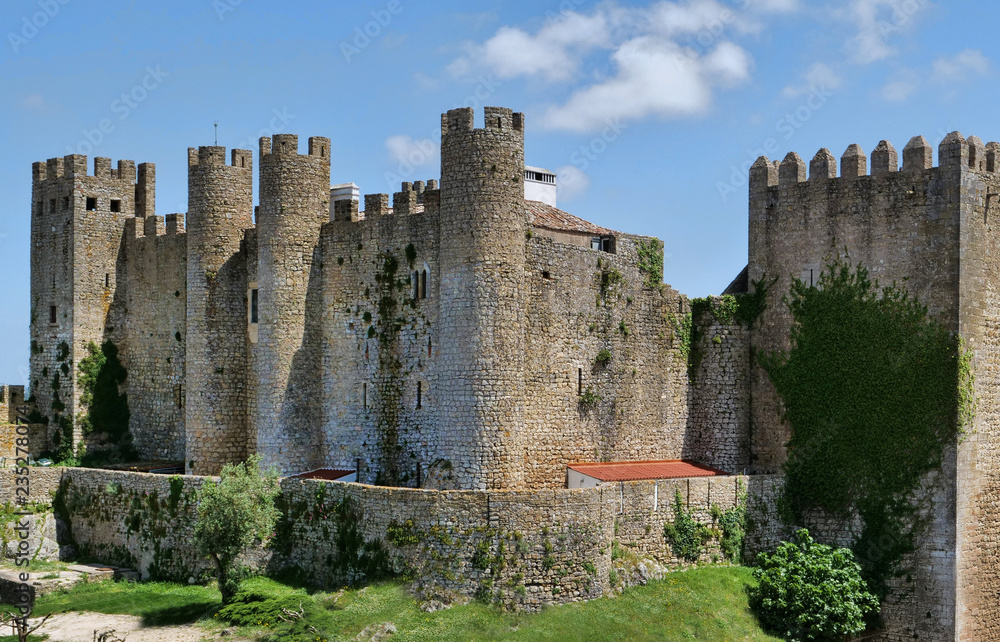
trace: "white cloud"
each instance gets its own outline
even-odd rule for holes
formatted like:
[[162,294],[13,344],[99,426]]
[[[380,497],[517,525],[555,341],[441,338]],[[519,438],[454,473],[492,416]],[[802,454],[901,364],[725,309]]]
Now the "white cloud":
[[803,82],[785,87],[781,93],[788,98],[796,98],[810,94],[818,89],[828,91],[838,89],[842,84],[843,78],[830,67],[823,63],[814,63],[803,75]]
[[881,94],[884,99],[893,102],[905,102],[919,87],[918,83],[910,80],[897,80],[888,82],[881,90]]
[[927,0],[910,0],[903,2],[896,0],[853,0],[845,8],[835,10],[835,15],[854,23],[857,32],[847,43],[848,53],[853,61],[860,64],[868,64],[894,56],[898,51],[889,42],[892,36],[911,27],[913,19],[926,7],[932,4]]
[[589,176],[582,170],[578,167],[571,165],[561,167],[556,170],[557,178],[557,197],[560,202],[564,200],[568,201],[573,199],[586,191],[590,184]]
[[[552,20],[534,30],[508,26],[500,28],[493,37],[480,44],[466,45],[466,52],[447,67],[452,76],[470,76],[485,70],[502,78],[537,78],[549,82],[579,82],[586,77],[582,68],[585,62],[596,62],[601,72],[589,75],[562,105],[549,107],[541,121],[552,128],[582,131],[604,128],[609,121],[657,116],[666,118],[700,114],[710,107],[716,89],[734,86],[748,79],[752,68],[751,56],[732,40],[734,36],[760,33],[764,14],[797,10],[799,0],[754,0],[745,9],[719,0],[658,1],[645,8],[626,7],[606,1],[587,13],[563,12],[561,20]],[[595,58],[599,56],[608,62],[604,66]]]
[[933,79],[938,82],[961,81],[973,75],[985,75],[989,73],[991,65],[989,60],[980,50],[967,49],[953,56],[945,56],[937,59],[932,63]]
[[438,162],[439,148],[431,139],[415,139],[407,135],[394,135],[386,139],[385,144],[391,162],[412,168],[422,167],[432,165]]

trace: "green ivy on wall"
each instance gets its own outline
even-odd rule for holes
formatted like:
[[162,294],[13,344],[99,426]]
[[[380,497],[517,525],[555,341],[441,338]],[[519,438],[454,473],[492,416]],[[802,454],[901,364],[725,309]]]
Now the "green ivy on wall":
[[927,308],[895,284],[880,289],[862,265],[852,268],[847,259],[832,259],[814,287],[795,279],[785,300],[793,316],[790,351],[758,356],[784,402],[785,418],[791,427],[785,474],[784,508],[788,519],[800,524],[805,510],[820,509],[847,522],[858,517],[863,525],[853,546],[873,591],[884,598],[890,578],[904,576],[903,557],[914,550],[914,539],[923,526],[916,500],[924,476],[940,467],[945,447],[956,443],[975,410],[970,357],[954,334],[927,313]]

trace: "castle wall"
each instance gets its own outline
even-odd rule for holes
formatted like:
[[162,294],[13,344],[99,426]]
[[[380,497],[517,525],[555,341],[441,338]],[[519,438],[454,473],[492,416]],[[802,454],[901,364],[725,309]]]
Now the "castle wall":
[[331,140],[319,137],[310,138],[308,154],[298,154],[298,136],[278,135],[260,141],[260,203],[257,222],[259,303],[260,307],[255,380],[257,386],[255,418],[258,450],[267,465],[273,465],[283,472],[299,472],[317,467],[323,462],[321,427],[324,412],[316,401],[322,397],[321,348],[322,293],[318,255],[320,228],[329,218]]
[[683,457],[732,473],[745,472],[750,466],[750,423],[751,403],[750,390],[752,355],[749,328],[734,320],[720,321],[712,311],[704,310],[694,322],[699,331],[694,349],[697,356],[688,388],[690,408],[686,427]]
[[953,164],[962,168],[961,172],[952,169],[963,205],[960,307],[960,329],[967,348],[973,352],[977,414],[959,448],[957,471],[957,509],[958,541],[956,614],[958,639],[989,640],[1000,638],[1000,545],[996,533],[1000,532],[1000,396],[1000,312],[1000,239],[995,224],[1000,178],[996,161],[1000,145],[993,143],[985,147],[978,138],[965,139],[953,134],[949,143]]
[[125,340],[121,358],[128,371],[125,385],[131,411],[129,429],[134,439],[133,444],[141,457],[149,459],[183,460],[185,447],[185,419],[184,415],[185,379],[187,244],[183,214],[170,214],[166,218],[154,215],[126,221],[123,286],[129,317],[123,328]]
[[[269,551],[252,550],[245,561],[273,572],[294,565],[310,580],[329,587],[365,577],[360,564],[338,559],[338,535],[343,528],[356,528],[371,550],[385,555],[392,571],[409,573],[419,593],[430,598],[444,594],[489,595],[509,606],[526,609],[594,598],[610,592],[613,543],[667,563],[677,563],[663,534],[663,524],[673,520],[675,495],[680,492],[684,509],[709,522],[712,504],[725,510],[737,502],[739,484],[749,491],[748,505],[754,516],[774,516],[775,480],[767,476],[685,479],[605,484],[598,488],[531,491],[435,491],[292,479],[281,480],[282,494],[289,520],[277,526],[282,538]],[[112,564],[136,568],[146,577],[186,581],[190,577],[206,577],[210,563],[195,550],[192,534],[196,511],[195,491],[210,479],[194,476],[175,477],[85,469],[66,469],[62,476],[61,501],[70,514],[70,532],[78,550]],[[765,517],[748,536],[753,544],[773,548],[774,525]],[[347,518],[338,517],[338,506],[349,497],[356,511]],[[717,550],[710,544],[703,558],[707,563]]]
[[[950,167],[932,167],[933,150],[922,137],[916,137],[904,149],[902,171],[898,171],[898,155],[885,140],[872,154],[872,175],[867,175],[868,160],[858,146],[851,146],[841,160],[842,178],[836,178],[836,161],[827,150],[821,150],[811,162],[807,180],[806,164],[792,152],[779,165],[761,157],[751,170],[749,280],[779,278],[768,292],[767,307],[752,330],[752,349],[763,352],[787,349],[792,316],[780,298],[789,291],[792,277],[816,279],[830,255],[847,247],[852,263],[864,263],[874,281],[904,283],[908,291],[928,307],[929,313],[953,330],[959,331],[959,282],[962,268],[960,246],[964,201],[959,181]],[[895,632],[919,630],[920,636],[943,640],[955,638],[956,553],[956,452],[946,451],[941,474],[922,486],[921,499],[933,501],[933,517],[918,544],[911,584],[896,588],[914,592],[886,612],[887,625]],[[757,365],[752,375],[752,442],[753,468],[760,472],[777,472],[785,458],[784,445],[791,434],[781,419],[780,401],[766,373]],[[943,143],[941,150],[947,166],[951,161]]]
[[187,273],[185,390],[184,395],[187,470],[192,473],[215,474],[227,463],[243,460],[247,454],[247,322],[246,301],[247,283],[245,258],[240,252],[244,231],[253,226],[252,181],[253,174],[251,152],[232,149],[231,164],[226,163],[224,147],[202,147],[189,150],[189,207],[187,223]]
[[439,443],[438,425],[441,417],[453,410],[438,395],[437,362],[442,343],[466,339],[443,335],[438,323],[440,306],[449,304],[440,298],[439,213],[431,207],[420,213],[410,213],[409,202],[416,197],[411,185],[404,184],[391,214],[386,211],[387,195],[368,196],[364,220],[357,220],[357,203],[347,205],[342,217],[323,226],[322,241],[324,332],[322,363],[324,422],[323,434],[327,465],[353,468],[362,459],[362,480],[415,486],[419,472],[421,481],[434,478],[448,456]]
[[[575,462],[682,458],[688,407],[686,362],[674,343],[672,317],[682,308],[682,297],[667,286],[648,288],[635,251],[636,237],[617,236],[617,255],[559,242],[535,235],[528,242],[525,278],[527,298],[523,352],[525,361],[524,420],[524,487],[564,487],[566,482],[566,464]],[[597,358],[603,349],[611,355],[606,364]]]
[[525,245],[528,222],[523,204],[524,148],[524,117],[507,109],[486,107],[484,129],[475,129],[472,108],[451,110],[442,117],[441,170],[440,290],[442,301],[440,328],[444,340],[438,358],[438,400],[450,411],[441,415],[438,423],[440,444],[461,488],[517,488],[523,485],[526,442],[535,437],[525,433],[524,414],[525,384]]

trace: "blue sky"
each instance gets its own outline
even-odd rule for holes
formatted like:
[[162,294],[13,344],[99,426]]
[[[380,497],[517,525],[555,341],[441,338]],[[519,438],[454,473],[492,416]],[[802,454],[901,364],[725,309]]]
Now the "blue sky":
[[870,0],[692,0],[647,2],[566,0],[417,3],[413,0],[349,2],[234,0],[174,0],[166,4],[120,0],[8,0],[0,5],[0,67],[3,79],[0,172],[0,247],[5,271],[0,286],[0,382],[24,383],[28,356],[30,163],[73,152],[157,163],[157,214],[186,211],[186,147],[212,144],[217,120],[220,145],[254,149],[259,136],[285,132],[333,138],[333,182],[357,182],[363,193],[393,192],[400,181],[437,178],[439,113],[462,106],[498,105],[525,112],[527,162],[560,172],[560,207],[609,228],[661,237],[666,243],[665,281],[691,297],[720,292],[747,260],[746,169],[761,152],[777,159],[795,150],[808,160],[823,146],[838,156],[855,141],[868,153],[884,138],[900,150],[913,135],[923,134],[935,145],[952,129],[990,141],[999,138],[989,107],[999,103],[997,76],[1000,44],[987,27],[1000,17],[1000,7],[988,1]]

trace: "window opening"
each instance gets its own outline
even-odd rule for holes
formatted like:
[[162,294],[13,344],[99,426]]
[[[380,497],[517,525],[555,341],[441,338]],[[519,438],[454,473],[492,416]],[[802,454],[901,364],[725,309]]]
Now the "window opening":
[[417,381],[417,385],[416,408],[421,410],[422,406],[422,382]]
[[110,202],[110,211],[114,213],[121,213],[121,199],[112,199]]
[[259,290],[255,288],[251,290],[250,320],[251,324],[258,324],[259,304]]
[[65,210],[69,209],[70,205],[70,198],[67,196],[62,198],[62,206],[64,210]]
[[432,341],[430,337],[428,337],[427,350],[427,356],[430,357],[432,356]]
[[86,211],[97,211],[97,197],[87,197],[86,202]]
[[57,306],[50,306],[50,310],[49,319],[50,324],[54,324],[57,323]]
[[426,269],[421,272],[420,286],[421,296],[420,298],[425,299],[427,298],[427,271]]
[[104,287],[109,289],[110,285],[110,274],[106,272],[105,277],[105,283]]
[[367,388],[367,383],[363,383],[362,390],[363,401],[363,405],[364,409],[368,409]]
[[581,395],[583,394],[583,369],[578,367],[578,394]]

